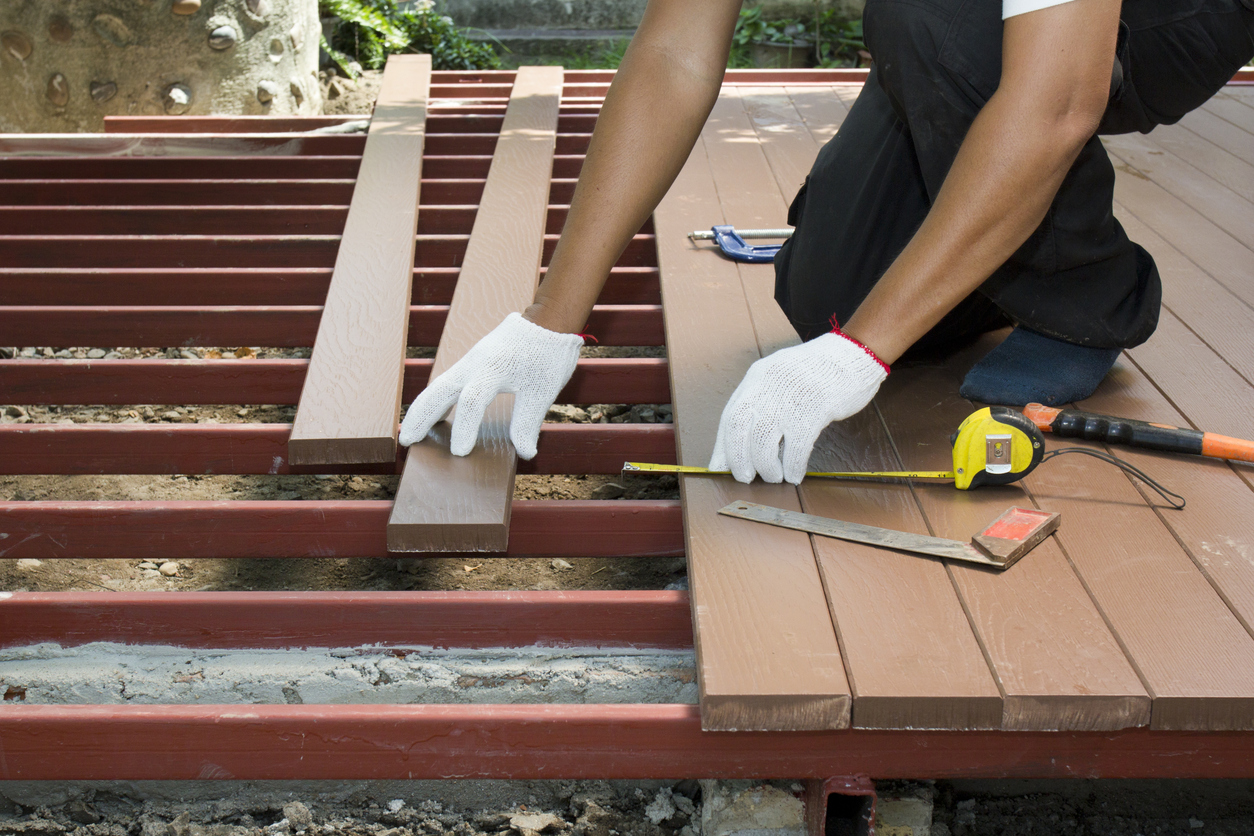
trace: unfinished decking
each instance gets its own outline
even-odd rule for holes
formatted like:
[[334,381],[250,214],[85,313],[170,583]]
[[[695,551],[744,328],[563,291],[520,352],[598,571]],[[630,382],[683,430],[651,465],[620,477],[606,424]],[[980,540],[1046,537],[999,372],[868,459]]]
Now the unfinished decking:
[[[1254,467],[1109,448],[1188,498],[1188,508],[1175,512],[1109,464],[1076,455],[1048,462],[1020,485],[964,493],[942,485],[808,482],[799,488],[684,479],[684,503],[513,502],[508,554],[688,555],[693,633],[675,619],[683,594],[641,592],[629,601],[571,592],[469,600],[451,593],[351,594],[341,617],[345,641],[511,643],[553,640],[667,646],[696,643],[701,715],[682,706],[516,709],[269,707],[238,723],[204,708],[0,706],[0,735],[13,777],[196,777],[195,747],[212,748],[235,777],[435,776],[437,758],[460,758],[467,774],[513,777],[871,774],[876,777],[963,775],[1254,775]],[[0,137],[0,331],[4,344],[312,344],[363,142],[360,137]],[[859,88],[844,74],[732,76],[678,183],[617,266],[589,329],[611,345],[655,344],[665,334],[668,361],[582,361],[562,402],[673,402],[677,426],[550,426],[523,472],[611,472],[626,458],[705,465],[720,408],[750,362],[796,339],[773,304],[771,266],[732,264],[685,233],[718,223],[775,228],[820,145],[834,134]],[[1150,342],[1127,353],[1085,409],[1251,437],[1254,427],[1254,87],[1233,86],[1176,126],[1106,142],[1118,171],[1116,216],[1157,259],[1165,286],[1161,326]],[[171,532],[188,556],[386,555],[387,503],[0,503],[0,557],[148,556],[154,531]],[[462,86],[435,73],[427,132],[408,342],[430,346],[438,342],[511,86],[509,73]],[[63,426],[0,425],[0,472],[288,473],[285,426]],[[296,402],[305,361],[130,361],[0,360],[0,403]],[[264,622],[273,600],[204,592],[173,613],[150,596],[14,594],[0,604],[0,639],[6,647],[39,641],[137,640],[137,622],[204,644],[193,623],[244,622],[224,643],[301,641],[310,631],[293,607],[276,626]],[[896,368],[871,408],[824,434],[811,465],[823,469],[947,469],[949,434],[973,407],[956,396],[968,351],[947,363]],[[1012,504],[1062,512],[1062,530],[1002,574],[714,517],[732,497],[962,540]],[[551,253],[608,74],[565,74],[543,256]],[[351,725],[351,746],[324,732],[301,757],[272,731],[297,734]],[[404,361],[404,403],[427,379],[431,360]],[[382,627],[366,615],[385,603],[396,619],[421,613],[411,628]],[[439,743],[451,728],[475,731],[476,753]],[[333,466],[316,472],[395,472],[401,463]],[[413,761],[396,744],[432,740]],[[253,150],[282,148],[255,171]],[[175,226],[167,207],[196,203]],[[193,245],[200,267],[175,266]],[[160,744],[153,729],[183,730]],[[132,158],[158,148],[172,156]],[[264,745],[275,757],[249,760]]]

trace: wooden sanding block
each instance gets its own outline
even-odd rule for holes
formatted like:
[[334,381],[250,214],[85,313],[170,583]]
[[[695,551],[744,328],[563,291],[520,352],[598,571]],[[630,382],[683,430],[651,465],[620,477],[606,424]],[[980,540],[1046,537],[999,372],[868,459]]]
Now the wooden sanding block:
[[720,514],[869,545],[973,563],[1003,570],[1012,565],[1058,528],[1060,517],[1059,513],[1015,507],[1006,511],[982,531],[975,535],[969,543],[869,526],[785,510],[749,502],[734,502],[719,510]]

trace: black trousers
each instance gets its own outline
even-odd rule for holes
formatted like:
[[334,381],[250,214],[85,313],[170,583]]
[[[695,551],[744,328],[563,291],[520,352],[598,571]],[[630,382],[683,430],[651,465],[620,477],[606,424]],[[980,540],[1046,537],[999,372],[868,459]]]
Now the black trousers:
[[[867,0],[863,27],[875,67],[837,135],[822,149],[788,216],[796,231],[775,259],[777,300],[803,339],[811,339],[831,329],[830,318],[845,322],[922,223],[975,116],[997,88],[1000,79],[1002,39],[1001,0]],[[985,331],[1013,322],[1067,342],[1098,347],[1130,347],[1144,342],[1156,328],[1161,299],[1161,283],[1151,256],[1129,240],[1112,212],[1114,169],[1097,136],[1092,137],[1073,164],[1041,225],[1009,260],[915,346],[915,352],[957,348]],[[1253,0],[1125,0],[1111,98],[1098,134],[1151,130],[1155,125],[1172,123],[1207,100],[1254,54]]]

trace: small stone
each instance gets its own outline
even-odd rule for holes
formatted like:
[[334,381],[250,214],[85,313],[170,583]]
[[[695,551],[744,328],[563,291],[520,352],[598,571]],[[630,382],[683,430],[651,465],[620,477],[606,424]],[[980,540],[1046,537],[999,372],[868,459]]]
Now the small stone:
[[298,107],[303,103],[304,97],[303,90],[298,80],[292,79],[289,84],[289,88]]
[[387,807],[390,812],[395,813],[399,812],[405,805],[404,799],[395,799],[388,802]]
[[52,18],[49,23],[48,30],[49,37],[54,41],[62,43],[67,42],[72,38],[74,32],[73,28],[69,22],[65,17],[59,15]]
[[264,17],[270,12],[270,5],[269,0],[246,0],[246,6],[249,13],[258,17]]
[[210,33],[208,41],[210,48],[217,50],[225,50],[234,46],[237,40],[237,34],[234,28],[228,25],[224,25],[216,28]]
[[567,823],[556,815],[545,813],[523,813],[511,816],[509,820],[511,828],[525,834],[529,832],[536,833],[541,833],[552,830],[559,830],[567,828]]
[[302,49],[304,41],[304,35],[303,30],[299,23],[292,27],[289,33],[289,39],[293,50],[298,52]]
[[69,97],[69,86],[66,77],[62,74],[58,72],[53,74],[49,79],[46,89],[46,96],[51,103],[59,107],[63,107],[68,103]]
[[574,565],[565,560],[560,558],[556,558],[551,561],[552,568],[559,571],[563,571],[574,570]]
[[650,405],[638,404],[631,408],[630,413],[631,418],[629,420],[636,423],[657,423],[657,416],[655,410]]
[[23,571],[27,571],[35,569],[43,565],[40,560],[31,558],[24,558],[18,560],[16,564],[16,568]]
[[167,577],[176,577],[179,573],[180,567],[178,563],[173,561],[163,562],[159,567],[159,573]]
[[179,15],[191,15],[200,10],[202,4],[200,0],[174,0],[171,9],[172,13]]
[[1188,822],[1190,829],[1199,829],[1204,828],[1204,821],[1194,818],[1190,818]]
[[27,412],[23,407],[15,405],[10,405],[5,408],[5,415],[15,418],[27,416]]
[[92,348],[87,353],[87,359],[101,359],[105,357],[106,353],[103,349],[97,348]]
[[120,18],[109,14],[99,14],[92,21],[92,29],[103,39],[116,47],[124,47],[132,43],[133,37],[130,29]]
[[278,85],[271,81],[261,81],[258,85],[256,96],[258,100],[263,103],[268,103],[272,101],[279,91]]
[[119,90],[115,82],[91,82],[89,89],[91,97],[97,104],[102,104],[114,98]]
[[579,407],[566,404],[555,404],[549,408],[546,415],[546,419],[567,422],[585,423],[589,421],[589,413],[585,410]]
[[137,568],[141,569],[156,570],[158,565],[151,561],[141,561],[137,566]]
[[297,800],[283,806],[282,811],[292,830],[297,833],[304,832],[313,824],[312,816],[307,806]]
[[626,491],[626,487],[620,484],[611,482],[600,486],[593,491],[592,498],[604,500],[617,499],[623,496]]
[[18,60],[24,61],[33,52],[33,47],[29,38],[21,32],[13,30],[0,33],[0,44],[5,52],[11,55]]
[[20,351],[20,356],[27,358],[32,358],[36,356],[39,352],[35,347],[25,347]]
[[61,349],[63,350],[56,351],[52,356],[59,359],[68,359],[72,357],[72,352],[68,349]]
[[182,84],[173,84],[166,89],[163,101],[166,112],[172,115],[181,115],[186,113],[190,108],[192,93],[191,89]]
[[181,359],[194,360],[202,359],[196,353],[187,349],[180,349],[178,353]]
[[242,408],[236,411],[236,415],[239,417],[245,417],[249,415],[251,411],[247,408]]
[[103,818],[92,806],[82,799],[77,799],[70,802],[66,806],[66,811],[70,819],[77,823],[87,825],[99,823]]
[[[104,359],[122,359],[123,355],[119,352],[115,351],[110,351],[105,355]],[[138,418],[138,415],[133,416]]]
[[180,413],[174,410],[169,410],[161,414],[161,418],[169,420],[177,420],[182,417]]

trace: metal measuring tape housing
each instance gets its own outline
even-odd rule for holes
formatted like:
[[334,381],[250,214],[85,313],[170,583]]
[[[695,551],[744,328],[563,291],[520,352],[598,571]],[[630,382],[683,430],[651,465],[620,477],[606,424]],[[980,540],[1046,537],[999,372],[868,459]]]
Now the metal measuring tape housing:
[[1006,407],[987,407],[977,411],[966,418],[951,439],[956,488],[966,490],[986,485],[1009,484],[1022,478],[1034,469],[1041,461],[1045,451],[1044,437],[1038,427],[1020,412]]

